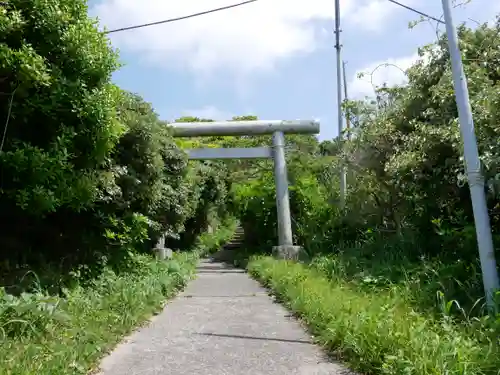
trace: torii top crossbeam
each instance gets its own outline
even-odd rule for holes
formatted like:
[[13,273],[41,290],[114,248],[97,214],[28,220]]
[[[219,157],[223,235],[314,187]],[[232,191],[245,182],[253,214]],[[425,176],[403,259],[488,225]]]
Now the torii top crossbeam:
[[173,137],[180,137],[218,136],[256,135],[271,134],[277,132],[281,132],[285,134],[318,134],[320,130],[320,121],[312,120],[255,120],[253,121],[233,121],[211,122],[182,122],[169,124],[173,127]]

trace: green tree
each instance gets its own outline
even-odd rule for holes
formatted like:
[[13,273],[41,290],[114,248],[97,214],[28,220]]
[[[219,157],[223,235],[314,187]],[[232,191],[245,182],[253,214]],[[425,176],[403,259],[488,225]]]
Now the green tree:
[[11,0],[0,9],[0,89],[1,95],[0,110],[2,121],[1,131],[2,137],[0,156],[0,213],[3,224],[0,229],[4,253],[24,257],[43,253],[41,249],[55,247],[67,229],[68,215],[92,209],[101,187],[106,184],[111,152],[123,131],[123,126],[117,121],[116,106],[121,92],[110,83],[111,74],[118,66],[117,57],[103,34],[97,31],[95,22],[88,18],[85,2],[72,0],[34,1]]

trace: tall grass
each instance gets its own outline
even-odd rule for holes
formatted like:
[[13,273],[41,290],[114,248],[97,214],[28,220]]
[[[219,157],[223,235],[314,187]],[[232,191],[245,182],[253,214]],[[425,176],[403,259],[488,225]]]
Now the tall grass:
[[196,247],[188,252],[175,253],[173,259],[166,261],[156,261],[151,256],[133,255],[134,267],[128,272],[118,274],[108,269],[98,278],[83,286],[76,286],[71,289],[65,289],[62,296],[52,296],[40,288],[32,293],[24,293],[17,297],[8,294],[0,288],[0,375],[39,375],[86,374],[93,368],[99,359],[111,349],[128,333],[161,309],[167,299],[176,294],[193,275],[199,257],[216,249],[232,235],[231,228],[223,228],[216,233],[202,235]]
[[418,311],[435,315],[439,317],[445,315],[465,320],[475,317],[481,317],[487,313],[486,309],[479,260],[474,256],[470,256],[468,260],[462,257],[438,256],[431,257],[423,254],[418,248],[416,242],[402,240],[398,238],[385,238],[384,240],[368,241],[353,244],[349,246],[339,246],[312,257],[311,266],[320,271],[334,282],[346,282],[368,291],[390,290]]
[[500,367],[500,352],[498,342],[498,321],[469,322],[474,326],[474,334],[463,324],[456,324],[452,318],[435,318],[431,315],[417,312],[407,302],[399,288],[393,288],[389,285],[368,288],[360,283],[344,280],[340,277],[326,277],[319,264],[314,267],[260,256],[252,258],[248,264],[249,272],[264,283],[306,322],[317,339],[329,352],[349,362],[353,368],[370,374],[414,374],[418,375],[453,374],[469,375],[484,374],[498,375]]

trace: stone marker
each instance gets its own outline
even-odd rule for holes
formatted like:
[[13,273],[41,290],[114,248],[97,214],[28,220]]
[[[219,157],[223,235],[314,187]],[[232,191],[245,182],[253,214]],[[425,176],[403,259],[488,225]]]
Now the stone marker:
[[153,250],[158,260],[163,260],[170,259],[173,257],[173,253],[172,249],[168,248],[165,247],[165,235],[162,235],[159,240],[154,249]]

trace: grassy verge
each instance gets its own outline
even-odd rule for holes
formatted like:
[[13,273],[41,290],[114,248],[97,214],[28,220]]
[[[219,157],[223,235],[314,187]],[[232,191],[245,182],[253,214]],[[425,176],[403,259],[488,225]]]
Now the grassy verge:
[[485,315],[484,293],[479,261],[475,256],[477,252],[472,245],[453,254],[452,250],[431,257],[421,250],[418,244],[423,241],[402,238],[385,238],[369,241],[365,241],[343,246],[327,247],[322,253],[313,255],[312,266],[319,270],[334,282],[346,282],[359,288],[376,291],[382,290],[389,291],[401,297],[408,304],[420,312],[441,317],[445,315],[466,321],[473,317],[480,317]]
[[199,257],[216,249],[232,235],[231,228],[223,228],[215,233],[202,235],[196,248],[189,252],[175,254],[173,259],[163,262],[158,262],[148,256],[134,256],[134,271],[118,275],[110,271],[106,272],[89,287],[80,287],[67,291],[65,297],[56,297],[47,295],[42,292],[14,297],[0,292],[0,374],[21,375],[35,374],[39,375],[86,374],[95,366],[99,359],[115,346],[122,338],[162,308],[166,300],[177,293],[193,275]]
[[345,360],[354,368],[365,373],[378,374],[465,374],[498,374],[500,366],[500,350],[495,338],[494,328],[484,322],[480,324],[471,321],[469,330],[464,323],[456,324],[449,316],[439,319],[415,312],[396,291],[388,289],[368,290],[353,283],[328,278],[315,267],[259,256],[250,259],[247,266],[250,273],[273,291],[287,306],[304,320],[319,342],[331,353]]

